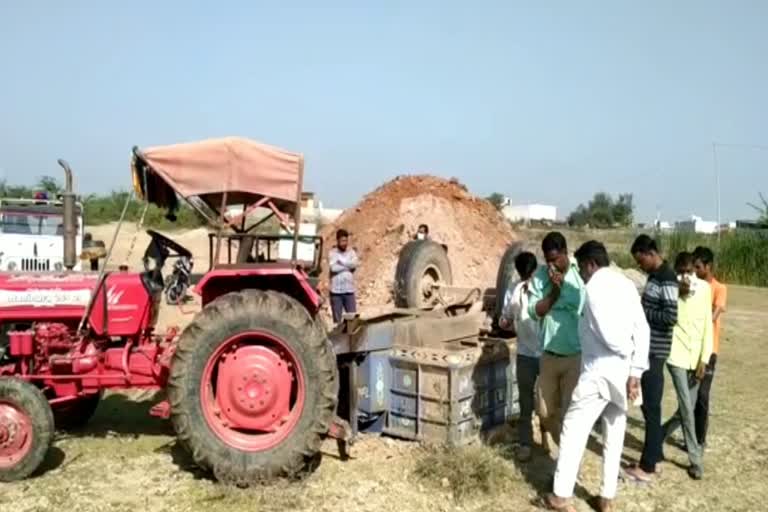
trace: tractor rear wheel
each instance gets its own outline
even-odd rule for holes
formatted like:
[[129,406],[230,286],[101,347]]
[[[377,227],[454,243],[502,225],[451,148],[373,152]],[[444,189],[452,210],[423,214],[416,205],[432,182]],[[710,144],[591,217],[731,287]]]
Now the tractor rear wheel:
[[280,476],[297,477],[318,456],[323,437],[327,433],[335,412],[339,385],[335,357],[324,330],[298,301],[282,293],[271,291],[246,290],[227,294],[206,305],[182,334],[172,361],[168,390],[172,422],[180,440],[190,451],[197,465],[212,471],[217,480],[242,486],[263,482]]
[[0,481],[7,482],[24,479],[37,470],[44,460],[54,436],[54,423],[53,416],[49,403],[41,391],[30,383],[14,378],[1,377],[0,382]]

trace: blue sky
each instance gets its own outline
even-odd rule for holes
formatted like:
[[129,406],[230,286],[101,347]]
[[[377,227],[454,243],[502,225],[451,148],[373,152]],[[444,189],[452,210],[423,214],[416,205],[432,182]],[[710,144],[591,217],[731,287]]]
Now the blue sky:
[[[56,159],[64,156],[76,170],[79,188],[87,193],[129,187],[129,148],[240,134],[306,154],[308,189],[316,190],[327,205],[348,207],[373,188],[399,173],[424,172],[459,178],[480,196],[500,190],[517,202],[556,203],[563,215],[598,191],[634,193],[640,220],[652,219],[657,208],[671,221],[694,213],[710,219],[716,215],[712,141],[768,145],[768,1],[581,2],[324,2],[203,2],[187,1],[143,2],[26,1],[0,4],[0,171],[8,181],[32,183],[39,174],[59,175]],[[721,149],[723,220],[754,216],[746,201],[756,201],[758,191],[768,192],[768,150]]]

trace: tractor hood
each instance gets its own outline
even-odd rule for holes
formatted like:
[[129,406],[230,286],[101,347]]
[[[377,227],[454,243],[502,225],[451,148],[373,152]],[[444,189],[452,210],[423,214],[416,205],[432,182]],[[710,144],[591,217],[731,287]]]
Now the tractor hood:
[[141,150],[134,147],[134,158],[132,164],[134,187],[141,198],[164,208],[173,207],[176,194],[187,200],[194,197],[200,198],[212,209],[217,211],[226,192],[226,204],[252,204],[264,198],[268,198],[288,209],[292,209],[299,202],[303,170],[303,159],[302,155],[243,138],[230,137],[166,146],[151,147]]

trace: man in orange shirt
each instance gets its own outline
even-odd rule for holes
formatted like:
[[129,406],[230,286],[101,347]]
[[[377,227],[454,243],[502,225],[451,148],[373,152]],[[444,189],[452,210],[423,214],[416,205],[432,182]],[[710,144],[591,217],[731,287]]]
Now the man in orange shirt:
[[701,279],[706,281],[710,284],[712,295],[713,341],[713,352],[704,377],[700,384],[695,410],[695,426],[697,438],[700,445],[705,446],[708,427],[710,392],[719,350],[721,320],[722,314],[726,311],[727,295],[727,287],[715,279],[713,271],[714,257],[713,253],[709,248],[700,246],[694,250],[694,261],[696,274]]

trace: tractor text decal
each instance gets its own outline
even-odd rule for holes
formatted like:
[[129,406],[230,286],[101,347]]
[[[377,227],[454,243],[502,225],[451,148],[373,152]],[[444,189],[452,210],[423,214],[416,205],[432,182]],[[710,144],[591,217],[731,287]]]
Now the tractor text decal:
[[27,289],[29,290],[17,291],[0,290],[0,308],[28,306],[37,307],[67,307],[87,306],[91,295],[89,289],[73,290],[51,289]]

